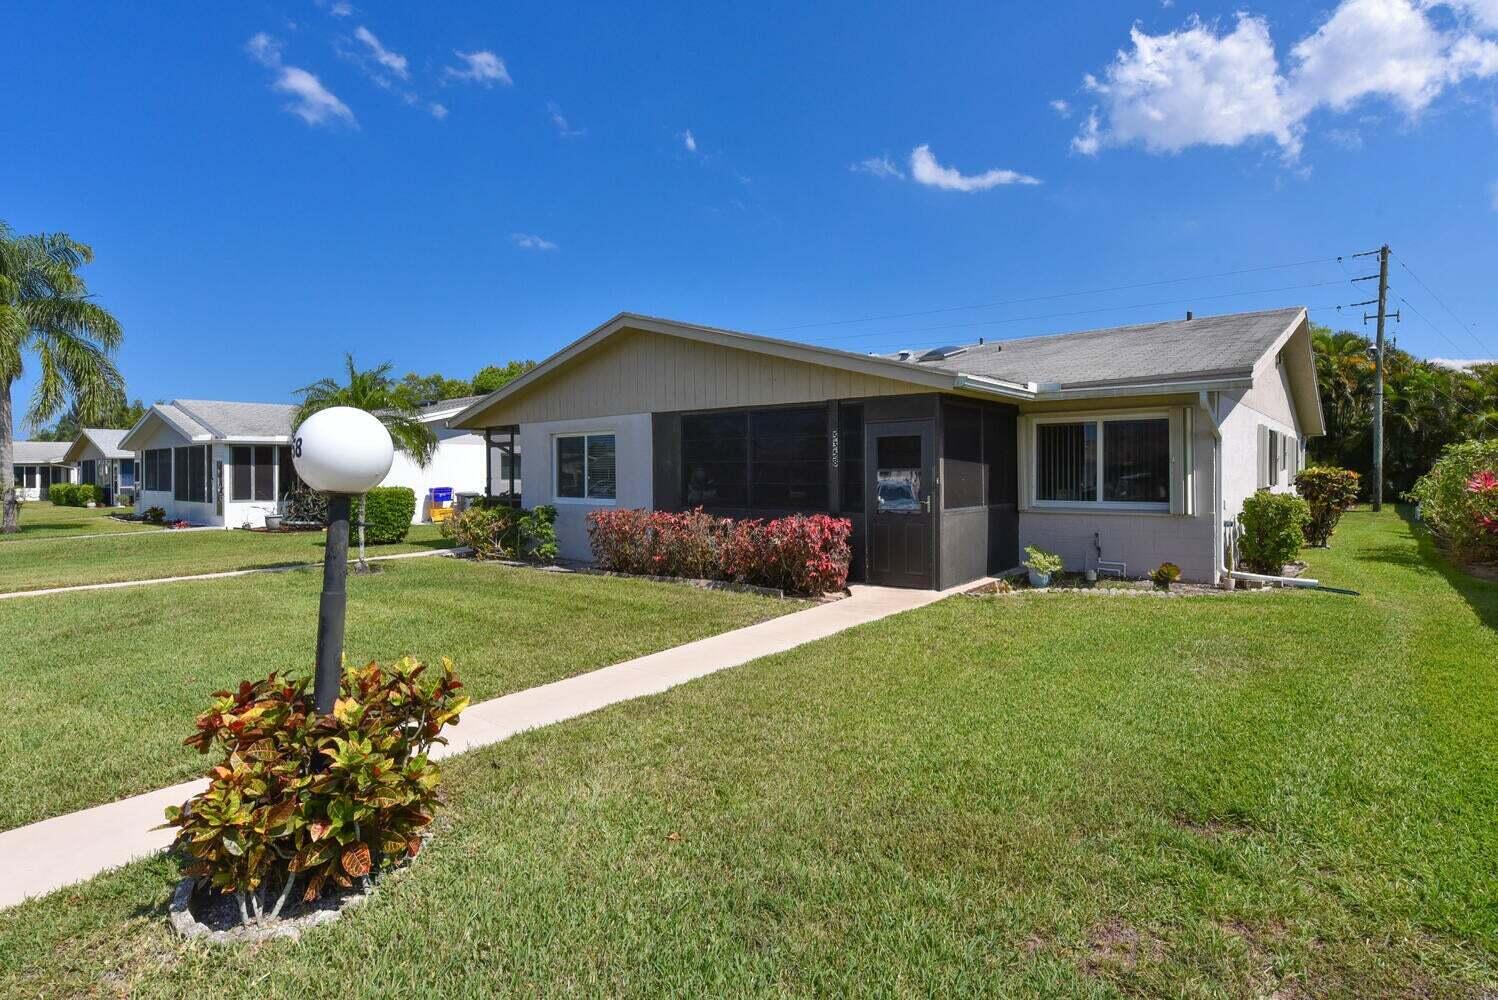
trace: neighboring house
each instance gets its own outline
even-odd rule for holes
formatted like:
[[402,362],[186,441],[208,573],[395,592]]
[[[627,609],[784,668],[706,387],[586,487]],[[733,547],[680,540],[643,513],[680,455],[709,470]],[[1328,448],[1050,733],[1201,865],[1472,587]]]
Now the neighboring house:
[[[188,400],[154,405],[126,435],[122,445],[138,454],[141,473],[137,508],[162,507],[168,519],[229,528],[263,527],[266,514],[284,513],[284,500],[298,482],[292,459],[292,422],[298,407],[294,404]],[[484,493],[485,483],[483,436],[446,427],[446,420],[478,396],[424,407],[421,418],[438,433],[439,445],[433,460],[424,470],[398,453],[384,484],[409,486],[416,494],[415,522],[428,518],[426,499],[432,487],[447,486],[456,492]]]
[[263,527],[266,514],[280,513],[282,500],[297,482],[291,455],[291,420],[297,408],[290,404],[194,400],[178,400],[153,405],[125,436],[121,444],[140,456],[140,485],[136,500],[137,510],[160,506],[168,519],[228,528]]
[[47,499],[50,484],[71,482],[73,478],[72,466],[67,462],[66,455],[70,447],[70,442],[28,441],[14,441],[13,446],[13,472],[15,486],[22,500]]
[[[559,549],[565,558],[589,559],[586,514],[613,506],[679,510],[700,506],[716,514],[756,517],[825,510],[854,522],[855,579],[896,586],[945,587],[1015,567],[1026,544],[1059,552],[1071,570],[1122,562],[1137,577],[1165,561],[1177,562],[1187,580],[1216,581],[1221,577],[1228,525],[1254,488],[1286,489],[1304,457],[1304,439],[1324,433],[1306,310],[1293,308],[874,356],[623,313],[452,418],[451,426],[483,431],[490,444],[490,493],[557,507]],[[510,478],[524,454],[528,473],[523,484]]]
[[77,482],[96,486],[99,491],[99,502],[104,506],[132,503],[136,482],[134,454],[120,443],[128,431],[117,429],[84,428],[65,454],[65,460],[78,468]]
[[447,426],[447,420],[483,397],[469,396],[427,404],[421,408],[419,419],[436,433],[439,443],[430,463],[423,468],[410,458],[397,452],[390,472],[382,482],[382,486],[405,486],[412,489],[416,497],[415,523],[430,520],[430,497],[432,489],[447,488],[458,494],[483,495],[486,489],[485,450],[483,435],[475,432],[455,429]]

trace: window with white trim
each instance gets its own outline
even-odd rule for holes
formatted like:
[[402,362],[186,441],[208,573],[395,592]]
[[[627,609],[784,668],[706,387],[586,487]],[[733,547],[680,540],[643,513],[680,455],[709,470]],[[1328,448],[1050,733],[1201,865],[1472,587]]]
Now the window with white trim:
[[560,435],[555,438],[555,483],[554,496],[559,499],[612,501],[616,499],[616,442],[614,433]]
[[1131,416],[1048,419],[1036,421],[1034,435],[1034,493],[1036,505],[1066,506],[1088,504],[1113,505],[1142,510],[1169,510],[1171,483],[1170,423],[1167,416]]

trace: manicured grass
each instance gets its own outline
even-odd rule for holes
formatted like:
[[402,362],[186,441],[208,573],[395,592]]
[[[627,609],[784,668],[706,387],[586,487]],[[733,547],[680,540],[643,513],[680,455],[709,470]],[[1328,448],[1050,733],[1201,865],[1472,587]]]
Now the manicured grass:
[[[161,532],[153,537],[109,537],[39,541],[0,547],[0,593],[115,581],[147,579],[322,561],[325,532],[265,533],[239,530]],[[370,556],[452,547],[436,525],[413,525],[405,543],[367,547]]]
[[0,534],[0,542],[30,541],[100,533],[134,533],[163,530],[160,527],[118,520],[109,515],[118,512],[128,512],[129,508],[90,508],[55,506],[49,501],[32,501],[22,504],[19,517],[19,532],[12,534]]
[[[6,665],[0,672],[0,699],[12,724],[0,728],[0,830],[198,776],[205,759],[180,744],[213,691],[278,669],[310,673],[315,645],[320,569],[215,581],[0,601],[0,634],[7,637]],[[351,661],[390,660],[406,652],[434,662],[444,654],[454,659],[473,699],[482,700],[653,652],[797,609],[802,603],[638,581],[549,573],[441,558],[390,562],[374,577],[351,576],[346,652]]]
[[1348,515],[1331,551],[1308,553],[1314,574],[1363,594],[1296,593],[1174,599],[1041,595],[953,600],[485,749],[448,763],[450,803],[437,841],[363,909],[297,943],[226,951],[174,941],[162,914],[176,870],[168,859],[141,863],[0,915],[0,993],[250,996],[732,995],[1269,996],[1489,996],[1498,983],[1498,642],[1498,587],[1455,575],[1392,513]]

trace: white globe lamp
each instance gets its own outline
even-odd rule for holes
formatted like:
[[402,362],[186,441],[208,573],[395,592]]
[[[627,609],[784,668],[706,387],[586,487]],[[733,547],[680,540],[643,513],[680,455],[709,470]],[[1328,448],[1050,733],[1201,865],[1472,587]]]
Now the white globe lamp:
[[393,442],[387,430],[374,415],[356,408],[339,406],[318,411],[296,429],[292,445],[294,466],[300,478],[315,490],[331,494],[359,495],[378,485],[390,471],[394,457]]
[[315,413],[295,429],[291,446],[294,466],[302,481],[328,496],[327,532],[324,553],[323,589],[320,597],[314,698],[318,713],[330,713],[340,692],[348,562],[350,497],[368,492],[385,478],[393,464],[394,448],[389,432],[373,414],[351,407],[333,407]]

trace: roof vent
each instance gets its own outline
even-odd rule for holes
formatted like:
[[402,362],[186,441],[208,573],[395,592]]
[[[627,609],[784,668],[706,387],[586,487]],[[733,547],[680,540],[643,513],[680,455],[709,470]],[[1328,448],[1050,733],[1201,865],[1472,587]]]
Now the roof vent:
[[944,360],[965,352],[967,348],[963,346],[949,345],[928,350],[917,359],[922,362],[928,362]]
[[908,350],[901,350],[896,353],[896,359],[900,361],[910,361],[912,354],[912,352]]

